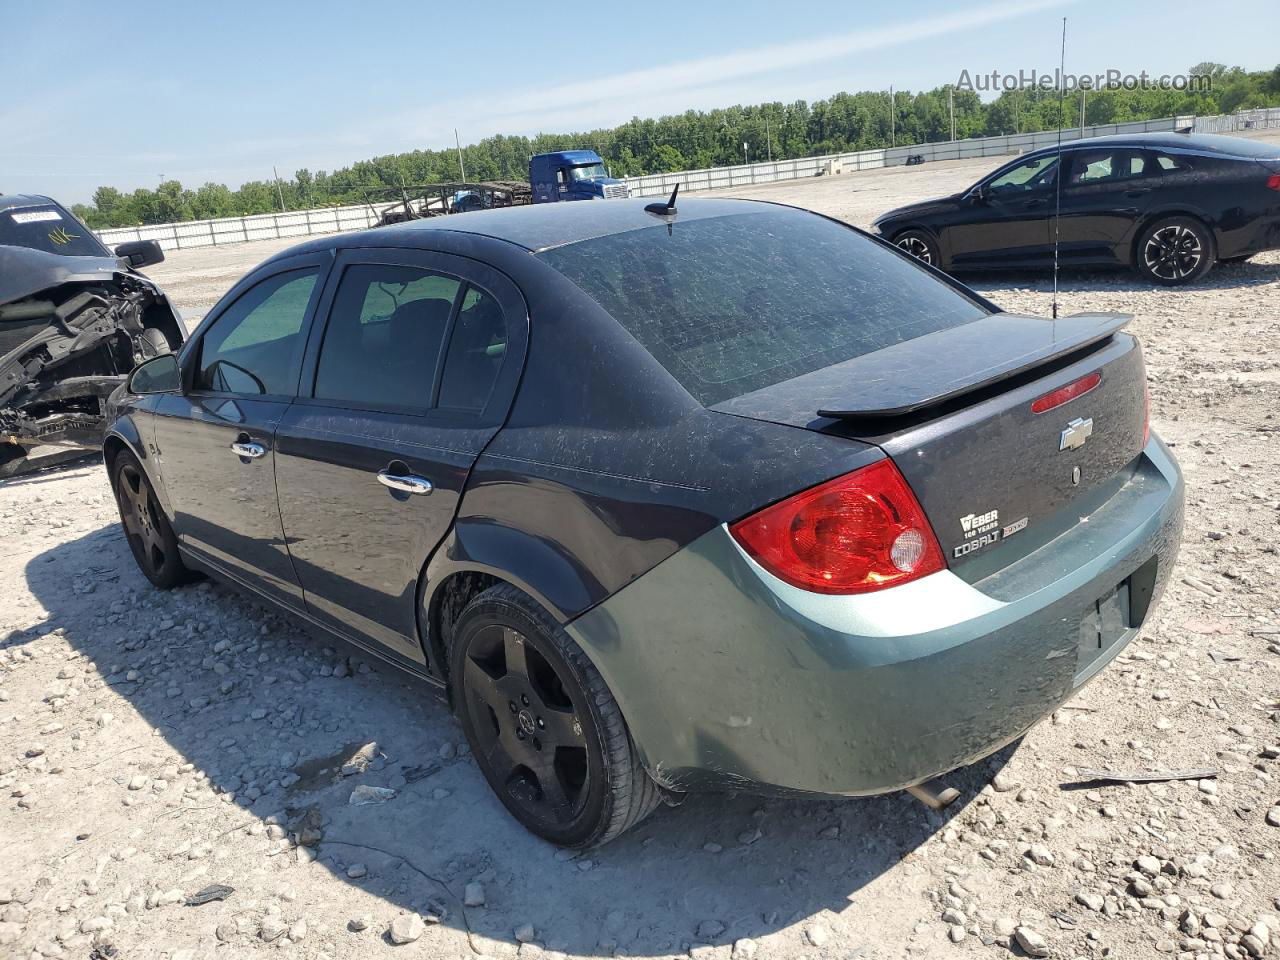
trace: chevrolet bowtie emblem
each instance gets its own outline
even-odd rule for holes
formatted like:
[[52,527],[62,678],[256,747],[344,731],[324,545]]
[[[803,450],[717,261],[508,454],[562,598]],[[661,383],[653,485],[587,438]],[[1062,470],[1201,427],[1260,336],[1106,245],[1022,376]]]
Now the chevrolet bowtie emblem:
[[1066,428],[1061,432],[1059,450],[1077,449],[1083,446],[1092,434],[1093,430],[1093,418],[1078,418],[1069,422]]

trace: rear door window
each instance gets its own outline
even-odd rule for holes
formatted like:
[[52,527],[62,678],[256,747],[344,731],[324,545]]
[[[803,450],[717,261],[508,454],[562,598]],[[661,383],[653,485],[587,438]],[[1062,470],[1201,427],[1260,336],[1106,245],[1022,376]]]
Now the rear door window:
[[463,284],[459,279],[417,267],[392,264],[358,264],[347,267],[335,294],[318,360],[313,394],[314,398],[358,407],[396,411],[422,411],[433,407],[433,389],[454,306]]
[[200,390],[249,396],[260,395],[295,395],[304,341],[304,324],[319,272],[318,267],[284,272],[265,279],[247,290],[214,321],[202,337],[195,386]]
[[496,299],[478,287],[470,286],[464,294],[449,343],[438,400],[438,407],[476,412],[483,410],[491,394],[506,355],[507,347],[507,332],[504,317]]
[[590,295],[642,344],[697,400],[708,406],[821,368],[983,317],[989,310],[897,251],[828,218],[793,210],[768,210],[674,222],[670,234],[664,223],[545,250],[539,256]]

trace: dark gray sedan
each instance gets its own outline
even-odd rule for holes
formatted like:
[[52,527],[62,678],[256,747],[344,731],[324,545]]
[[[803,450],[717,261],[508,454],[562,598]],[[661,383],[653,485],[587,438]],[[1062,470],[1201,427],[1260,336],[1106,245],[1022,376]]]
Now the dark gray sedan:
[[161,589],[209,572],[422,677],[450,698],[485,778],[520,822],[552,842],[576,847],[608,841],[681,792],[722,787],[866,796],[910,787],[998,750],[1066,700],[1128,643],[1149,615],[1171,572],[1182,522],[1183,482],[1168,449],[1149,432],[1142,351],[1119,315],[1077,315],[1056,321],[1009,314],[894,247],[826,217],[765,203],[708,201],[553,205],[476,213],[309,241],[263,263],[224,296],[178,354],[142,364],[119,394],[104,454],[130,545],[143,572]]

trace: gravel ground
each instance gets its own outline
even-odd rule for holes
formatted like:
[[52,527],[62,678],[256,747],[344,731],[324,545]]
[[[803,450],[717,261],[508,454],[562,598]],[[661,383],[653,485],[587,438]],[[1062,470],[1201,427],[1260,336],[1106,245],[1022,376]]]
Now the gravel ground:
[[[0,568],[0,957],[232,958],[276,949],[297,957],[536,955],[751,958],[1280,956],[1280,442],[1280,254],[1210,273],[1180,293],[1151,288],[1127,274],[1064,277],[1064,309],[1132,311],[1150,363],[1154,425],[1179,456],[1189,484],[1185,544],[1169,591],[1139,640],[1069,705],[999,756],[949,777],[963,798],[939,815],[900,795],[864,800],[767,801],[745,796],[692,797],[603,849],[571,857],[525,834],[490,795],[447,712],[424,686],[326,638],[315,638],[230,590],[207,583],[161,595],[134,570],[101,467],[86,464],[0,484],[0,515],[8,531]],[[751,194],[808,206],[864,224],[889,205],[967,184],[994,159],[762,187]],[[190,317],[203,312],[242,271],[287,243],[177,253],[155,273]],[[1048,311],[1049,279],[1023,275],[975,280],[976,286],[1008,309]],[[1078,769],[1217,771],[1207,779],[1149,784],[1080,784]]]

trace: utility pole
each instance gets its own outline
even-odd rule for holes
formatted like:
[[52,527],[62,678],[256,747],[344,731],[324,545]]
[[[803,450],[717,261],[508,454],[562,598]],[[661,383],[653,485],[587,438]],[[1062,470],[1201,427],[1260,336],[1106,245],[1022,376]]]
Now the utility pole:
[[1086,113],[1086,90],[1082,87],[1081,91],[1080,114],[1080,135],[1082,139],[1084,137],[1084,133]]
[[465,169],[457,128],[455,128],[455,139],[460,169],[461,181],[466,182]]
[[744,165],[748,165],[748,145],[746,141],[743,141],[742,145],[743,149],[744,159]]
[[948,84],[949,111],[950,113],[950,138],[953,143],[956,139],[956,131],[954,107],[954,88]]
[[766,130],[767,161],[771,163],[772,162],[771,149],[771,139],[768,114],[766,106],[764,113],[764,118]]
[[285,212],[285,206],[280,179],[275,165],[273,165],[273,173],[275,180],[281,212]]
[[895,118],[896,110],[893,85],[891,85],[889,90],[890,110],[891,142],[891,147],[896,146],[896,139]]

